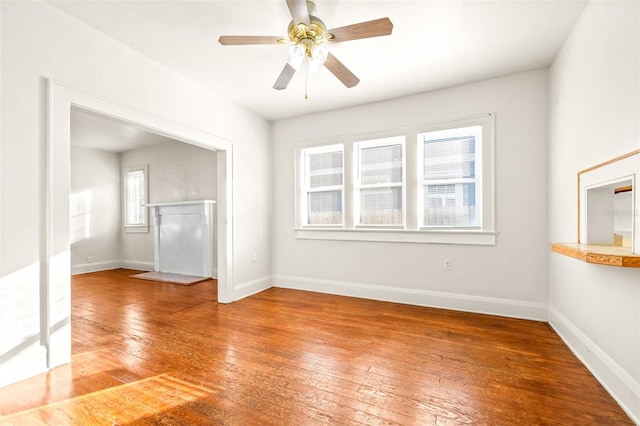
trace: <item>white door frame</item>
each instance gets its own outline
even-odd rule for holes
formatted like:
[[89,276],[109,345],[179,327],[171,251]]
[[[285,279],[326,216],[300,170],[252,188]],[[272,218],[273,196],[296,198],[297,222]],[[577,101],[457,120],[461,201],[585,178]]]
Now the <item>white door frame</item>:
[[218,302],[229,303],[233,301],[233,203],[232,142],[223,138],[137,109],[70,86],[54,80],[48,79],[47,138],[44,202],[46,215],[43,219],[41,286],[42,339],[47,349],[47,366],[51,368],[71,361],[70,263],[70,221],[69,217],[70,177],[70,112],[72,106],[135,124],[157,134],[204,148],[215,149],[217,153],[217,180]]

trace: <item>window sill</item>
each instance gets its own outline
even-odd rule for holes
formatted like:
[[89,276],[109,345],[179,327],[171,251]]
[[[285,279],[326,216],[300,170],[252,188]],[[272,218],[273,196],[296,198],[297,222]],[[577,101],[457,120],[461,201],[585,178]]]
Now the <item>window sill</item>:
[[146,226],[128,226],[124,227],[124,232],[127,233],[148,233],[149,231],[149,226],[144,225]]
[[618,247],[614,246],[603,246],[572,243],[553,243],[551,246],[551,251],[581,260],[588,263],[622,267],[631,267],[640,268],[640,255],[634,255],[629,248]]
[[331,229],[304,228],[295,230],[297,239],[324,240],[353,241],[390,242],[436,244],[477,245],[489,246],[496,245],[497,232],[479,231],[459,231],[455,230],[439,231],[425,231],[401,230],[363,229],[350,230],[340,229]]

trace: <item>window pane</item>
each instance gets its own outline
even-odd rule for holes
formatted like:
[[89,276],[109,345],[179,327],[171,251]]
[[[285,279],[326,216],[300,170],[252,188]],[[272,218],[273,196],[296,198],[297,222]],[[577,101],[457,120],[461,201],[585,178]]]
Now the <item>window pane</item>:
[[126,180],[127,200],[126,225],[145,225],[145,205],[146,201],[145,186],[145,176],[144,171],[140,170],[129,172],[126,175]]
[[475,183],[460,183],[456,184],[446,184],[424,185],[424,213],[423,222],[425,226],[462,227],[470,227],[477,226],[476,209],[476,192]]
[[319,225],[342,224],[342,190],[334,190],[330,191],[312,192],[308,193],[308,225]]
[[403,224],[402,196],[402,187],[386,187],[382,188],[360,189],[360,224],[381,225],[399,225]]
[[[424,136],[424,180],[460,178],[475,178],[476,138],[473,134],[467,136],[430,140],[428,139],[429,133]],[[472,130],[475,128],[468,128]]]
[[479,197],[478,191],[479,178],[476,174],[480,169],[478,153],[481,148],[482,126],[471,126],[462,128],[457,128],[431,132],[420,135],[422,140],[424,153],[423,162],[424,197],[423,210],[423,226],[460,227],[473,227],[478,226],[477,214],[479,207],[476,202]]
[[362,185],[392,183],[401,183],[403,179],[403,169],[402,144],[391,145],[366,148],[360,149],[360,176]]
[[335,152],[318,153],[309,155],[309,188],[317,188],[327,186],[331,186],[342,185],[343,175],[343,155],[342,151],[333,151]]

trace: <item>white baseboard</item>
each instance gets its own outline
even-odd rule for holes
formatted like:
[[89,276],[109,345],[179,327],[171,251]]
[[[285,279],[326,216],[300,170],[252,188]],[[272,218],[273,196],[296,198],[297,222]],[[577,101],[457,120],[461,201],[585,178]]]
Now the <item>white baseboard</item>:
[[265,290],[272,287],[273,280],[272,276],[266,276],[260,278],[237,285],[234,286],[234,291],[233,300],[235,301],[249,296]]
[[131,260],[120,260],[121,268],[148,271],[154,271],[156,265],[152,262],[130,261]]
[[124,260],[113,260],[111,261],[105,261],[73,265],[71,267],[71,274],[74,275],[95,272],[116,269],[122,268],[139,270],[150,271],[154,270],[154,262],[144,262]]
[[632,377],[602,349],[568,319],[553,307],[549,305],[548,322],[577,357],[612,396],[635,423],[640,425],[640,383]]
[[71,265],[71,274],[74,275],[95,272],[99,271],[117,269],[121,267],[121,261],[117,260],[113,260],[111,261],[105,261],[97,262],[82,264]]
[[288,288],[384,301],[478,313],[542,321],[547,321],[547,303],[540,303],[515,300],[430,291],[428,290],[413,289],[339,281],[316,279],[296,276],[276,275],[273,281],[273,287]]

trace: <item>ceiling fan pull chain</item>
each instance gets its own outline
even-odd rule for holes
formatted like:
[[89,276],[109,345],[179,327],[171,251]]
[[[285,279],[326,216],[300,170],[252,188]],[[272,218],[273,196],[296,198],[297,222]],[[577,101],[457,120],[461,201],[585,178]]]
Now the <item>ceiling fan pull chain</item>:
[[308,72],[306,72],[305,75],[305,100],[309,99],[308,98]]

